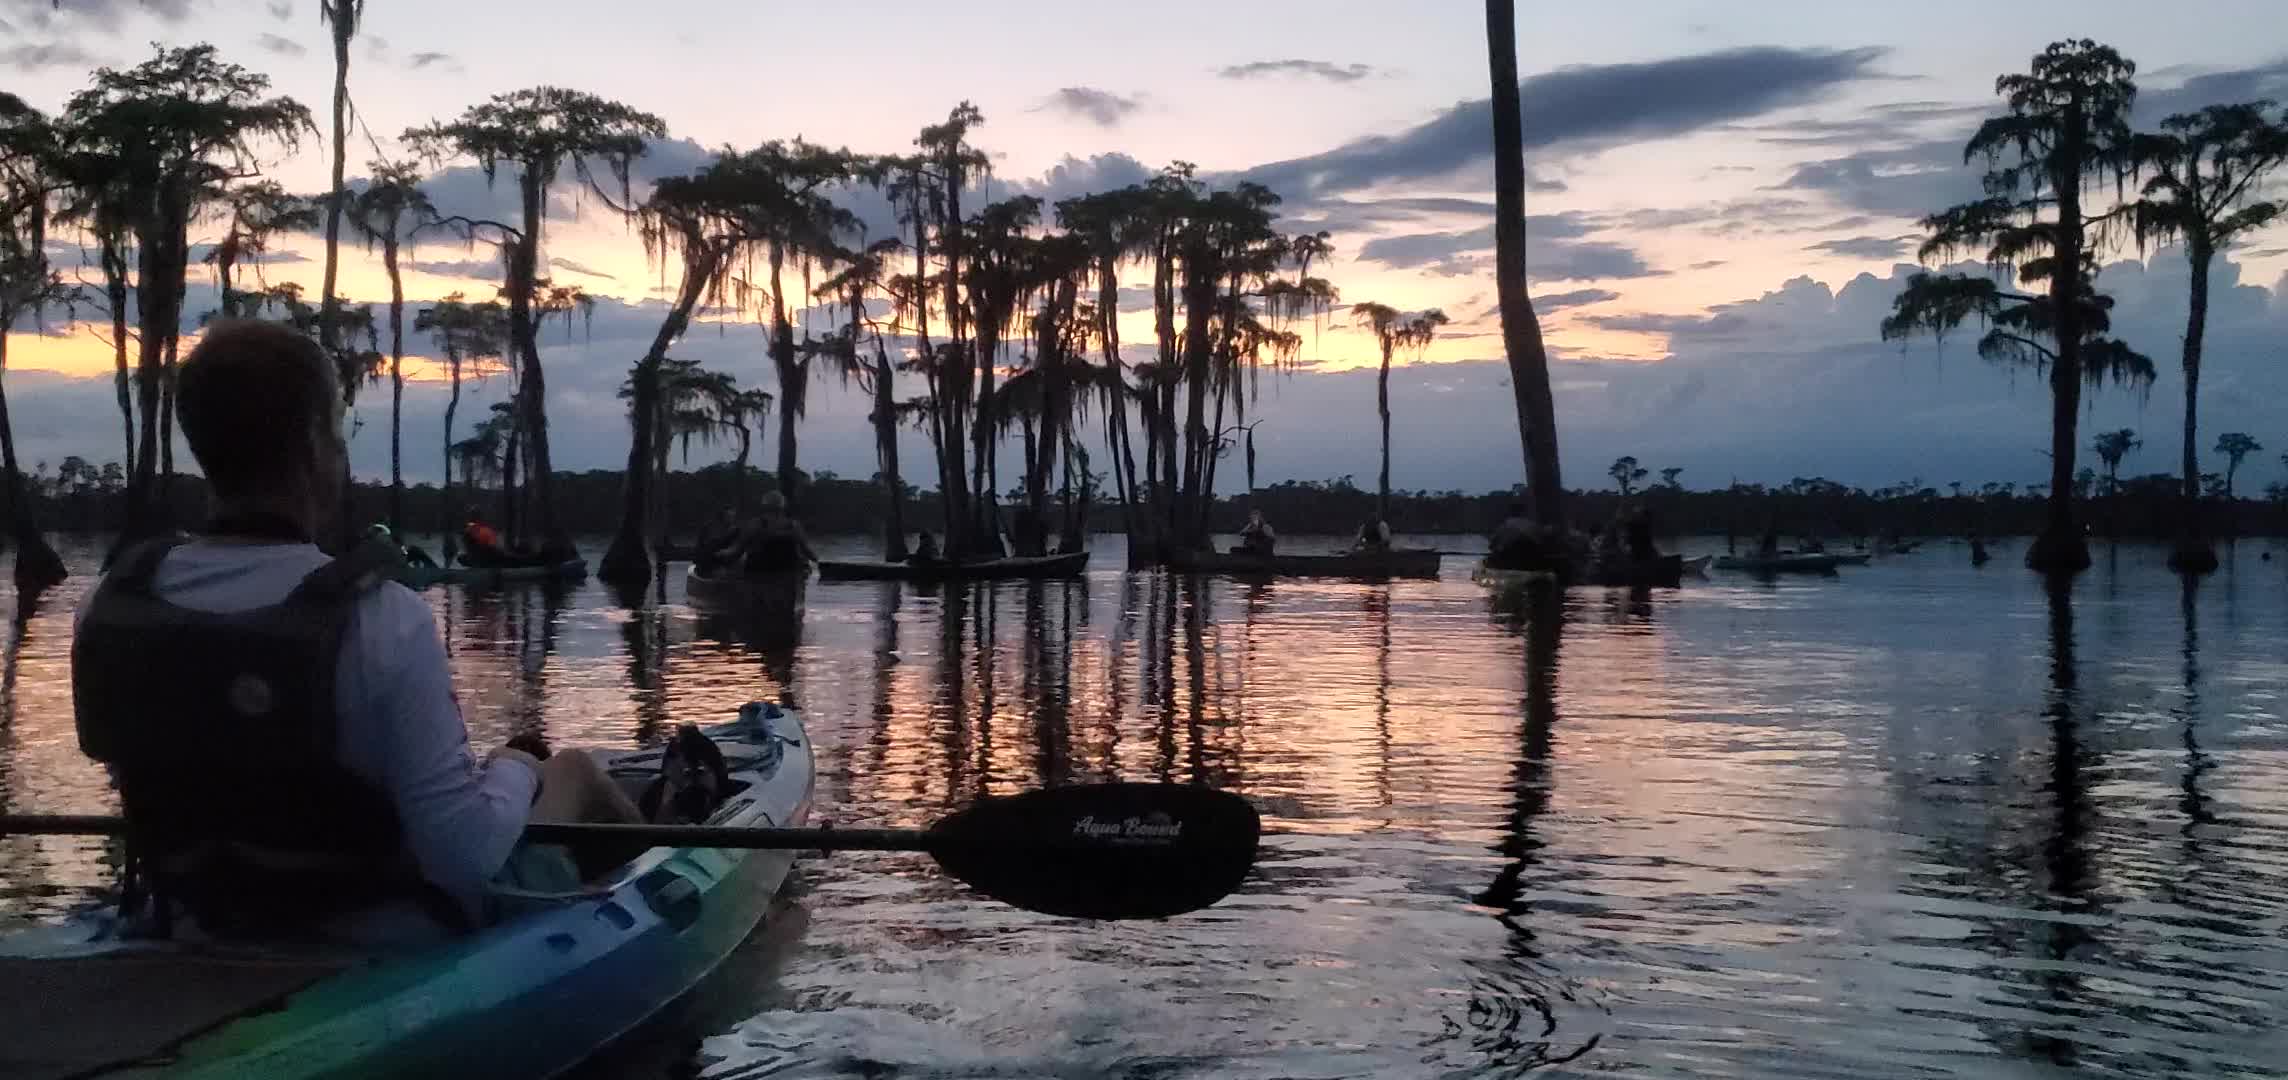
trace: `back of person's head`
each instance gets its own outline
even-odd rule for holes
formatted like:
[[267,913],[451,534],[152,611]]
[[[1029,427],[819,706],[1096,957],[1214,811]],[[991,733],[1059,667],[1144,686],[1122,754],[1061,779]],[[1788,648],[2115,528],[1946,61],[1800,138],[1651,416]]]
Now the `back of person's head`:
[[183,361],[177,376],[176,409],[184,437],[218,497],[227,498],[296,493],[310,483],[330,481],[330,472],[338,469],[340,402],[333,366],[315,341],[279,323],[229,319],[211,327]]

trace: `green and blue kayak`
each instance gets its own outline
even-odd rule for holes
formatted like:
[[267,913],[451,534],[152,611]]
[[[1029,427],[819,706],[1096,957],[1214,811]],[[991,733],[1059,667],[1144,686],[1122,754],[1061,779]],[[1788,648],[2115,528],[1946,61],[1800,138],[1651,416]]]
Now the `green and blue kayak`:
[[[503,892],[503,916],[485,929],[438,944],[394,952],[119,939],[108,911],[0,939],[0,1075],[27,1078],[156,1075],[207,1078],[478,1076],[495,1079],[551,1076],[569,1069],[692,989],[762,923],[795,855],[795,851],[660,847],[572,893]],[[807,823],[814,785],[811,747],[796,713],[756,703],[733,722],[707,729],[732,767],[734,793],[705,824],[736,827],[791,827]],[[659,773],[659,750],[604,754],[613,776],[635,791]]]

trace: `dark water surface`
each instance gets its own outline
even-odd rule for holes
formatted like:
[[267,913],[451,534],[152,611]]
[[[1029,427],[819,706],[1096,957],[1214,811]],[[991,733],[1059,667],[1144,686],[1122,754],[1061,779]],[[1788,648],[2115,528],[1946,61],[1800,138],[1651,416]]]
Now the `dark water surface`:
[[[838,824],[918,825],[980,793],[1119,777],[1209,782],[1256,798],[1270,830],[1256,879],[1223,905],[1163,924],[1086,925],[974,901],[915,856],[849,854],[805,861],[773,924],[691,1002],[588,1070],[599,1075],[747,1077],[1425,1077],[1587,1073],[1683,1076],[2282,1075],[2288,1060],[2288,561],[2243,542],[2218,575],[2187,591],[2148,547],[2105,552],[2069,593],[2051,595],[2006,552],[1981,571],[1948,545],[1823,579],[1717,578],[1666,593],[1578,590],[1556,602],[1496,605],[1452,556],[1440,582],[1247,584],[1123,573],[1115,539],[1085,581],[945,589],[811,583],[800,617],[694,609],[676,579],[632,611],[603,588],[429,593],[448,632],[470,724],[486,742],[537,724],[557,743],[625,744],[780,693],[802,706],[820,751],[819,817]],[[9,811],[100,812],[111,799],[72,741],[67,665],[76,578],[15,625],[0,673],[0,804]],[[109,880],[100,844],[0,838],[0,922],[55,917]]]

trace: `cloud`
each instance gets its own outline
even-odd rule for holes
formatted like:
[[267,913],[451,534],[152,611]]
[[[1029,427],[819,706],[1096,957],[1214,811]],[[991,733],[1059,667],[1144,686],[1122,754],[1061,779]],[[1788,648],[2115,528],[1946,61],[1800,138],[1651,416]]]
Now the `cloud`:
[[258,47],[267,52],[282,56],[297,57],[307,54],[307,48],[300,43],[278,35],[266,32],[258,35],[256,41]]
[[293,13],[293,0],[267,0],[265,6],[268,12],[277,20],[283,22],[290,21]]
[[1327,61],[1304,59],[1284,59],[1251,62],[1223,67],[1216,72],[1223,79],[1248,79],[1266,76],[1293,75],[1317,78],[1336,83],[1349,83],[1358,81],[1374,74],[1376,69],[1365,63],[1339,64]]
[[1585,321],[1602,329],[1628,332],[1664,334],[1707,333],[1714,321],[1712,317],[1695,315],[1633,313],[1624,314],[1584,316]]
[[[1648,265],[1636,250],[1621,243],[1579,239],[1595,232],[1593,220],[1585,214],[1571,212],[1527,217],[1527,260],[1530,279],[1536,282],[1641,278],[1665,274]],[[1360,247],[1356,258],[1396,269],[1420,268],[1423,272],[1441,276],[1458,276],[1491,272],[1495,228],[1489,224],[1474,229],[1445,232],[1405,233],[1372,238]]]
[[1887,217],[1917,217],[1978,198],[1982,192],[1978,171],[1962,164],[1962,145],[1966,138],[1927,140],[1904,147],[1875,149],[1801,164],[1776,188],[1823,193],[1846,208]]
[[1715,202],[1685,207],[1637,209],[1612,215],[1605,222],[1614,227],[1649,230],[1678,228],[1698,225],[1713,226],[1704,231],[1721,234],[1743,231],[1753,223],[1757,225],[1783,226],[1806,221],[1818,214],[1809,202],[1798,198],[1764,197]]
[[1863,235],[1853,237],[1824,240],[1806,246],[1805,250],[1818,251],[1841,256],[1873,260],[1893,260],[1906,256],[1914,236],[1898,236],[1886,237]]
[[131,15],[148,15],[166,23],[180,23],[189,17],[195,0],[0,0],[0,8],[9,11],[34,29],[43,30],[66,21],[89,26],[105,33],[116,33]]
[[94,55],[70,42],[58,41],[41,44],[24,44],[0,48],[0,68],[9,68],[29,74],[52,68],[88,68],[100,62]]
[[1041,198],[1050,209],[1060,200],[1147,182],[1158,172],[1128,154],[1106,152],[1083,159],[1068,155],[1036,177],[1015,181],[1002,193],[994,194],[996,188],[989,182],[988,194],[995,198],[1005,198],[1012,193],[1029,194]]
[[451,54],[437,51],[424,51],[415,53],[408,57],[405,66],[409,70],[419,71],[434,65],[440,65],[446,70],[457,72],[462,70],[462,65]]
[[1044,99],[1037,108],[1061,111],[1076,117],[1088,120],[1101,127],[1113,127],[1141,106],[1138,99],[1091,87],[1075,86],[1060,89]]
[[[1356,254],[1359,259],[1383,264],[1396,269],[1409,268],[1457,254],[1491,249],[1495,242],[1495,227],[1490,223],[1474,229],[1448,232],[1404,233],[1377,237],[1366,242]],[[1585,216],[1576,211],[1550,215],[1529,215],[1526,224],[1529,240],[1575,239],[1588,235],[1592,230]]]
[[[1981,118],[2000,114],[2000,103],[1990,100],[1973,105],[1917,102],[1875,107],[1862,118],[1823,125],[1842,145],[1861,144],[1851,152],[1800,163],[1776,189],[1822,193],[1847,209],[1888,217],[1918,217],[1981,197],[1980,167],[1964,163],[1963,148]],[[2132,122],[2149,127],[2165,116],[2219,103],[2288,96],[2288,59],[2251,67],[2197,74],[2173,86],[2140,88]],[[1949,134],[1932,139],[1910,121],[1941,120]]]
[[570,271],[574,273],[609,280],[618,280],[617,276],[609,273],[591,268],[566,257],[554,256],[549,259],[549,266]]
[[[1532,301],[1537,313],[1544,315],[1567,309],[1603,303],[1619,298],[1619,293],[1604,289],[1590,288],[1560,293],[1535,296]],[[1498,315],[1498,306],[1488,312],[1489,316]]]
[[406,263],[407,269],[439,276],[469,278],[498,281],[503,273],[502,262],[497,258],[484,258],[480,257],[455,260],[410,260]]
[[[1840,50],[1755,47],[1636,63],[1568,67],[1522,80],[1524,132],[1528,148],[1568,143],[1594,148],[1674,136],[1796,104],[1851,82],[1876,77],[1871,65],[1886,51],[1874,48]],[[1441,177],[1490,160],[1490,98],[1460,102],[1430,121],[1394,135],[1368,137],[1317,155],[1259,166],[1246,175],[1290,197],[1357,190],[1385,183]]]
[[[281,265],[311,262],[310,257],[294,250],[279,248],[261,252],[250,257],[240,256],[239,265]],[[196,243],[187,248],[187,263],[195,267],[203,262],[217,246],[211,243]]]

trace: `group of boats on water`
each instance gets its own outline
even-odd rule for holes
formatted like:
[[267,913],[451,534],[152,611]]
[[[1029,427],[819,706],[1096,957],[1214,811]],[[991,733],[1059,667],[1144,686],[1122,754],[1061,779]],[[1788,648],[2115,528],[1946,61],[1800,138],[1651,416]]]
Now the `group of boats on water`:
[[[1685,578],[1706,576],[1710,570],[1758,574],[1833,574],[1843,567],[1867,565],[1874,556],[1906,554],[1916,550],[1916,542],[1897,542],[1847,551],[1797,549],[1690,556],[1671,554],[1643,560],[1590,560],[1571,575],[1573,583],[1601,586],[1677,587]],[[1436,549],[1391,548],[1266,554],[1242,549],[1169,552],[1162,563],[1173,571],[1250,578],[1315,577],[1375,580],[1438,578],[1445,553]],[[813,567],[823,581],[913,581],[1038,580],[1076,577],[1085,572],[1090,555],[1086,550],[966,561],[907,561],[819,559]],[[525,582],[576,581],[588,576],[586,560],[570,558],[522,566],[408,565],[397,574],[399,582],[417,589],[443,584],[489,587]],[[694,562],[686,581],[693,596],[728,596],[787,579],[787,574],[756,576]],[[1472,573],[1473,580],[1510,587],[1555,580],[1560,575],[1550,570],[1503,569],[1480,564]],[[689,558],[687,550],[669,549],[668,558]]]

